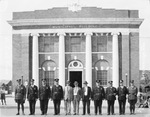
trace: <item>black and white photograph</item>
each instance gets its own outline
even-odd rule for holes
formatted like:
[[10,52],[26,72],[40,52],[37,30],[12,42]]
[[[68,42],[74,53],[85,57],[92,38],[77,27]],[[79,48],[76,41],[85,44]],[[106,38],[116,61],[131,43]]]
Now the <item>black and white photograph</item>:
[[66,116],[70,117],[74,116],[97,117],[95,116],[110,117],[149,117],[150,115],[150,41],[150,0],[0,0],[0,116],[3,117],[35,117],[49,116],[53,117],[58,116]]

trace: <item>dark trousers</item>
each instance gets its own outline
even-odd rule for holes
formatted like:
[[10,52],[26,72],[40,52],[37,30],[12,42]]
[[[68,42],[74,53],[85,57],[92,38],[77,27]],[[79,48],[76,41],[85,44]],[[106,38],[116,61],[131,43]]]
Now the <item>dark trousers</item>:
[[108,114],[111,114],[109,113],[114,114],[114,104],[115,100],[109,100],[107,101],[108,105]]
[[29,104],[30,114],[35,114],[35,108],[36,100],[29,100]]
[[87,113],[90,114],[90,100],[89,99],[85,99],[81,102],[83,102],[83,114],[86,114],[86,105],[87,107]]
[[18,102],[17,104],[18,114],[20,111],[20,104],[22,108],[22,113],[24,113],[24,103],[22,103]]
[[45,100],[40,100],[40,107],[42,114],[47,114],[48,104],[49,100],[47,99],[43,99]]
[[94,100],[95,112],[96,115],[99,107],[99,114],[102,114],[102,100]]
[[125,114],[125,110],[126,100],[118,100],[119,104],[119,114]]
[[61,100],[53,100],[54,106],[54,114],[56,115],[60,114],[60,108]]
[[138,100],[131,100],[129,101],[130,105],[130,112],[131,114],[135,112],[135,105],[137,101]]

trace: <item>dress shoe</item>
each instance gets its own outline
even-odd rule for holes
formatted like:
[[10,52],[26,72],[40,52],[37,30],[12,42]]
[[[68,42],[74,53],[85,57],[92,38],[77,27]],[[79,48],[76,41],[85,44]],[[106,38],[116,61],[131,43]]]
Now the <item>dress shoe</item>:
[[28,115],[33,115],[31,113]]
[[110,115],[110,113],[106,114],[109,115]]
[[20,115],[18,112],[16,115]]
[[76,113],[72,114],[75,115],[76,115]]

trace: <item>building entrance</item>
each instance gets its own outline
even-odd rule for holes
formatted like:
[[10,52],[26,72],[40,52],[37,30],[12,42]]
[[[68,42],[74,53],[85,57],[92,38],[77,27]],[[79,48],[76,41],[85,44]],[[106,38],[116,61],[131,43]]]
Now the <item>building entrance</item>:
[[74,83],[76,80],[79,84],[78,85],[81,89],[82,87],[82,71],[70,71],[70,76],[69,74],[70,78],[70,82],[71,82],[70,86],[74,87]]

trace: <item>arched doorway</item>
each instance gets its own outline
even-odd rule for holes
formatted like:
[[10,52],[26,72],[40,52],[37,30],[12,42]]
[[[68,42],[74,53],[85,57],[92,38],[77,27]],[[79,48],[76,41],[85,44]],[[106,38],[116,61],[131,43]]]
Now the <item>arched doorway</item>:
[[79,84],[79,87],[83,87],[82,86],[83,79],[82,81],[83,77],[83,65],[80,61],[76,60],[75,61],[71,61],[68,66],[68,80],[72,83],[70,84],[73,88],[74,87],[74,83],[76,80]]
[[[42,70],[42,78],[45,78],[47,82],[47,85],[52,86],[54,84],[54,80],[56,75],[55,76],[56,72],[55,74],[56,68],[56,63],[52,60],[47,60],[43,62],[41,66]],[[40,84],[41,86],[41,83]]]
[[111,71],[110,66],[108,61],[104,59],[102,59],[98,60],[95,64],[95,68],[94,66],[95,70],[96,79],[101,81],[101,85],[105,87],[106,86],[107,86],[108,79],[109,81],[110,79],[110,71],[111,73],[110,69]]

